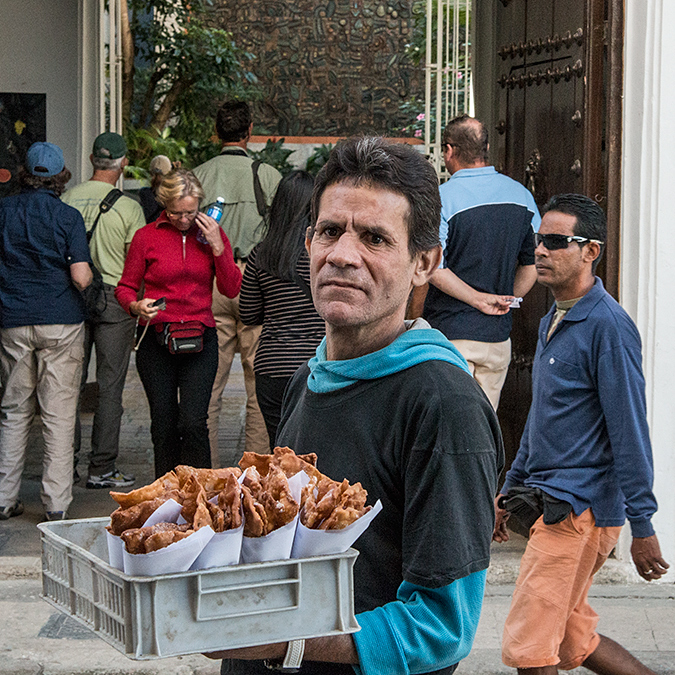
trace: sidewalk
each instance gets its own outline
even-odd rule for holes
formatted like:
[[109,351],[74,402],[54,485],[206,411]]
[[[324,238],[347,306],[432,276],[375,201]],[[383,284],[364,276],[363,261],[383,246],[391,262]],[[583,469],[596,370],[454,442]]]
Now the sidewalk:
[[[56,611],[41,599],[39,531],[35,527],[43,515],[38,491],[41,472],[41,434],[37,426],[31,435],[32,456],[26,466],[21,497],[26,508],[23,515],[0,523],[0,615],[5,620],[0,635],[0,675],[127,674],[175,673],[179,675],[218,675],[220,665],[199,655],[150,661],[131,661],[72,619]],[[609,561],[592,592],[592,604],[601,617],[599,630],[621,643],[660,675],[675,675],[675,585],[636,583],[629,569],[616,561]],[[489,584],[474,649],[457,671],[459,675],[515,675],[514,671],[501,664],[499,648],[503,626],[525,541],[516,535],[505,545],[493,547],[493,562],[488,573]],[[137,486],[151,482],[154,478],[147,402],[133,363],[126,384],[119,466],[137,475]],[[220,432],[221,466],[235,465],[243,451],[243,424],[245,412],[245,392],[240,362],[236,359],[224,396]],[[92,415],[83,416],[83,458],[78,469],[83,481],[74,490],[74,500],[68,515],[78,518],[108,515],[116,506],[105,490],[88,490],[84,488]],[[589,673],[584,668],[575,673]]]

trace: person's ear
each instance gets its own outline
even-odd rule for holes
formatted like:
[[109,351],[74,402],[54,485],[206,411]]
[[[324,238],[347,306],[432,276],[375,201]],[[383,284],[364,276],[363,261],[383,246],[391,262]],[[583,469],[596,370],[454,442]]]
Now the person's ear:
[[583,247],[582,258],[583,261],[591,264],[599,257],[601,250],[601,246],[597,242],[590,241]]
[[442,257],[442,246],[440,244],[429,250],[420,252],[417,256],[412,282],[412,286],[421,286],[428,282],[431,277],[440,264]]

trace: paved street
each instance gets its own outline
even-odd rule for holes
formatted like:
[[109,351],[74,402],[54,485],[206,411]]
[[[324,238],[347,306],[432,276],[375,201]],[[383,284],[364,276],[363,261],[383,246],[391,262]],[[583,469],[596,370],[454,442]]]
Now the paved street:
[[[175,673],[179,675],[217,675],[219,665],[199,655],[150,661],[131,661],[69,617],[56,611],[40,598],[40,542],[36,525],[42,517],[38,481],[41,471],[41,435],[37,424],[31,438],[31,457],[26,467],[22,495],[26,510],[22,516],[0,523],[0,615],[4,620],[0,636],[0,675],[55,675],[76,674]],[[636,583],[628,567],[610,560],[593,592],[592,603],[600,615],[600,630],[624,645],[660,675],[675,675],[675,585]],[[489,586],[474,650],[457,671],[461,675],[499,675],[516,672],[502,666],[499,654],[502,626],[507,613],[524,540],[515,536],[508,544],[494,548],[493,562],[488,574]],[[138,485],[150,482],[153,476],[148,407],[136,370],[132,364],[125,392],[125,406],[119,466],[138,475]],[[235,464],[243,450],[243,426],[245,395],[241,365],[236,361],[225,394],[221,424],[221,466]],[[86,490],[81,482],[75,489],[70,515],[74,518],[108,515],[115,507],[106,490]],[[83,416],[83,456],[88,450],[92,414],[86,412]],[[80,474],[86,478],[86,462],[80,461]],[[589,672],[579,668],[579,675]],[[618,579],[624,583],[608,583]]]

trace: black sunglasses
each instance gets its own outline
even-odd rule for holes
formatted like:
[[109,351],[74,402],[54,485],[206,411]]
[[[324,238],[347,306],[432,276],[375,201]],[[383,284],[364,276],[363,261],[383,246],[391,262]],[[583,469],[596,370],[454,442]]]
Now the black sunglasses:
[[534,242],[535,248],[538,247],[540,243],[543,243],[544,247],[549,250],[553,250],[566,249],[572,241],[582,244],[592,242],[603,245],[604,241],[577,236],[571,236],[560,234],[550,234],[534,233]]

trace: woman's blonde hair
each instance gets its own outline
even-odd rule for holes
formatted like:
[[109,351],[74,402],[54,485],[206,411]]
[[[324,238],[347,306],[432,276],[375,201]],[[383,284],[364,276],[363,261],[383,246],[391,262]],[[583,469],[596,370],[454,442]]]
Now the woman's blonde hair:
[[156,197],[158,202],[165,207],[172,202],[187,197],[196,197],[200,203],[204,196],[204,192],[199,181],[192,172],[184,169],[177,169],[165,175],[157,190]]

